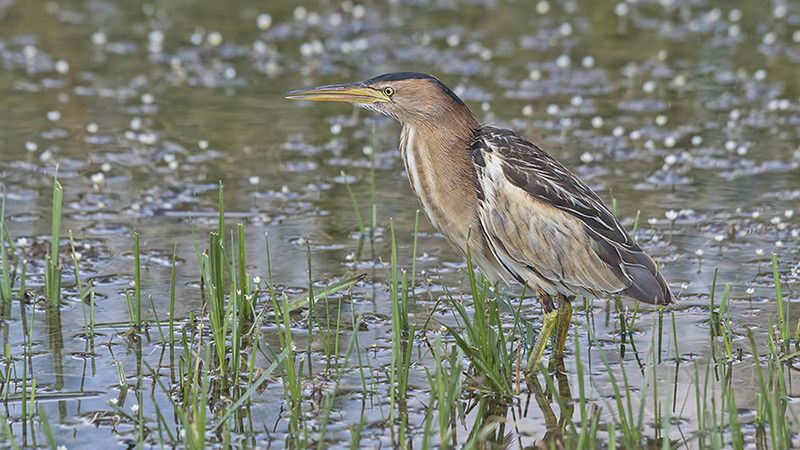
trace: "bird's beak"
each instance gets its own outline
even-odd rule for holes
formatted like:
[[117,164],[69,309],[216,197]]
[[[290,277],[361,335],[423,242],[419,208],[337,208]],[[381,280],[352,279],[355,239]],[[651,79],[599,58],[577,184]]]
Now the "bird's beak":
[[382,91],[375,89],[362,82],[323,86],[308,88],[292,91],[285,93],[286,99],[316,101],[330,101],[347,102],[359,104],[371,104],[379,102],[386,102],[390,100]]

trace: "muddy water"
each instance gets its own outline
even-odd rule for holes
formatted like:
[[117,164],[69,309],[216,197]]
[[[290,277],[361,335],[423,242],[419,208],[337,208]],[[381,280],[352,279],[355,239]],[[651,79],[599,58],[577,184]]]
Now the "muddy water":
[[[460,95],[482,120],[514,128],[562,161],[607,200],[630,230],[638,213],[637,240],[656,259],[682,302],[674,311],[679,360],[707,364],[713,359],[708,324],[709,295],[716,268],[718,299],[725,284],[731,283],[732,318],[743,349],[748,328],[763,334],[777,313],[769,254],[777,252],[785,291],[797,285],[800,202],[800,88],[800,9],[791,3],[677,1],[614,3],[585,1],[547,2],[306,2],[302,4],[249,2],[60,2],[0,0],[0,175],[10,234],[32,262],[48,245],[53,175],[64,185],[63,238],[70,229],[84,250],[80,277],[95,284],[97,323],[127,322],[124,293],[133,278],[132,234],[139,233],[147,269],[141,282],[163,319],[169,296],[169,268],[174,247],[179,259],[177,317],[202,310],[192,229],[201,237],[216,227],[219,183],[224,184],[227,223],[245,223],[250,275],[265,278],[264,233],[269,233],[275,281],[292,296],[304,293],[308,283],[306,242],[312,253],[312,279],[318,284],[365,272],[368,281],[353,292],[352,306],[365,307],[373,322],[359,339],[364,346],[376,345],[373,367],[389,362],[389,299],[381,262],[389,259],[389,218],[397,229],[401,266],[409,268],[417,202],[407,183],[397,146],[399,124],[343,104],[308,104],[285,101],[282,92],[312,85],[359,80],[387,72],[410,70],[433,73]],[[89,442],[124,447],[126,438],[105,425],[96,428],[88,416],[106,410],[118,391],[117,360],[134,372],[134,359],[110,327],[101,331],[110,345],[87,356],[82,338],[83,312],[74,295],[65,299],[58,328],[34,314],[34,373],[41,388],[64,397],[41,402],[57,427],[56,436],[72,449]],[[635,348],[620,354],[619,314],[636,306],[628,300],[598,299],[577,314],[578,323],[590,325],[616,367],[639,375],[650,350],[658,315],[646,309],[636,321]],[[447,287],[459,286],[463,262],[423,218],[420,223],[416,310],[422,318]],[[378,407],[362,410],[359,376],[355,371],[329,430],[331,440],[349,440],[348,426],[365,419],[364,445],[391,444],[381,427],[384,412]],[[677,366],[671,319],[662,332],[661,375],[675,379],[679,397],[689,396],[680,423],[693,430],[694,387],[686,364]],[[251,411],[253,423],[265,423],[272,433],[256,434],[257,445],[281,445],[287,431],[278,384]],[[587,396],[603,407],[604,421],[612,418],[611,381],[582,324],[578,343],[593,373]],[[363,246],[342,171],[365,209],[370,197],[370,150],[373,133],[378,235]],[[3,324],[3,342],[18,350],[33,307],[29,300],[24,318],[16,301]],[[520,446],[540,439],[546,428],[543,413],[532,407],[508,413],[538,438],[520,432]],[[421,366],[412,370],[412,422],[423,420],[428,384]],[[741,390],[736,404],[745,412],[755,407],[752,372],[743,369],[731,382]],[[42,268],[31,262],[29,286],[42,286]],[[474,411],[462,427],[462,443],[472,428]],[[568,357],[566,369],[575,388],[574,358]],[[523,310],[537,324],[538,309],[533,303]],[[19,419],[19,404],[10,404],[6,415]],[[62,350],[53,354],[53,333],[60,335]],[[65,286],[75,285],[71,273],[65,273]],[[674,428],[672,439],[687,438]],[[265,330],[265,343],[277,339]]]

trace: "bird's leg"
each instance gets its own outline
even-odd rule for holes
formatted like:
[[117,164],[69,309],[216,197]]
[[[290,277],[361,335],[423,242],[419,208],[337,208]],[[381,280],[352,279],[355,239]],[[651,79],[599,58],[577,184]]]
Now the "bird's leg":
[[552,297],[540,288],[536,288],[537,296],[543,307],[544,312],[543,317],[543,323],[542,328],[529,355],[525,371],[527,375],[532,375],[538,370],[538,366],[544,351],[544,349],[551,336],[557,321],[558,313],[553,304]]
[[556,331],[555,354],[563,357],[565,345],[573,310],[569,300],[564,294],[558,294],[558,322],[556,327]]

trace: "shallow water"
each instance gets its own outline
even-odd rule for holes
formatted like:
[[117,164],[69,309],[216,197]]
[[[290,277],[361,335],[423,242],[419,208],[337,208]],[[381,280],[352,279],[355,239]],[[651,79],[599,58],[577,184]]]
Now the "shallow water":
[[[567,341],[566,373],[574,395],[577,387],[575,347],[591,373],[586,397],[601,407],[602,421],[611,421],[615,407],[608,372],[583,325],[589,325],[611,363],[640,393],[652,348],[661,389],[671,383],[682,406],[668,438],[695,446],[694,363],[717,372],[718,343],[709,339],[709,296],[716,268],[717,305],[725,285],[730,282],[731,318],[743,356],[730,377],[750,445],[756,445],[752,414],[756,405],[752,354],[745,335],[750,328],[763,340],[777,313],[769,253],[777,252],[784,291],[793,307],[797,298],[800,197],[800,91],[800,8],[790,3],[694,1],[630,2],[393,1],[385,5],[345,2],[263,3],[185,2],[57,2],[0,0],[0,177],[10,233],[29,260],[28,286],[43,285],[42,259],[49,243],[53,175],[64,187],[62,247],[71,229],[81,249],[81,279],[95,284],[97,323],[116,324],[129,320],[124,298],[133,276],[132,233],[139,233],[144,271],[141,287],[162,318],[166,316],[173,248],[179,257],[176,317],[183,319],[203,309],[192,230],[201,238],[217,227],[218,183],[224,184],[227,223],[245,223],[250,275],[267,279],[264,236],[268,231],[274,281],[292,298],[308,291],[306,244],[311,248],[312,280],[318,285],[359,273],[368,277],[348,294],[349,308],[367,313],[369,325],[358,334],[361,347],[375,346],[371,368],[383,367],[391,361],[389,292],[381,262],[390,260],[389,218],[397,233],[400,266],[410,270],[417,201],[409,187],[397,146],[400,127],[393,120],[342,104],[313,104],[284,101],[283,92],[303,87],[364,79],[381,73],[409,70],[433,73],[462,97],[482,121],[511,127],[540,145],[586,181],[610,204],[615,199],[617,215],[631,231],[638,212],[637,241],[656,259],[682,303],[664,315],[663,330],[657,332],[658,313],[642,307],[634,326],[635,348],[621,343],[620,315],[636,306],[630,300],[576,300],[578,342]],[[96,342],[108,343],[88,351],[83,336],[83,313],[70,268],[63,282],[69,288],[57,321],[31,301],[7,307],[1,337],[15,355],[23,353],[23,323],[33,323],[32,370],[46,410],[59,443],[75,449],[87,444],[126,447],[131,425],[112,426],[89,418],[119,396],[118,361],[134,379],[141,368],[122,326],[98,326]],[[351,426],[364,418],[363,446],[392,445],[385,423],[389,387],[382,371],[375,370],[376,395],[363,394],[357,369],[348,374],[327,431],[330,445],[347,445]],[[421,217],[413,313],[421,323],[445,291],[463,284],[463,261]],[[288,428],[280,382],[272,382],[248,410],[256,432],[236,445],[285,446]],[[514,407],[498,413],[517,425],[505,428],[516,447],[541,441],[547,429],[543,412],[523,393]],[[364,209],[370,198],[370,149],[374,133],[377,227],[375,240],[359,241],[358,226],[342,175],[343,171]],[[420,343],[408,404],[412,430],[421,431],[429,394],[424,369],[433,358]],[[23,436],[20,403],[7,403],[17,441],[32,446],[30,429]],[[163,348],[153,330],[139,350],[153,363]],[[458,443],[464,443],[480,414],[474,408],[459,427]],[[521,311],[538,326],[539,308],[528,301]],[[264,344],[277,344],[274,328],[263,329]],[[646,416],[645,435],[655,441],[652,416]],[[256,18],[267,12],[273,23],[260,30]],[[786,370],[789,387],[796,386],[796,371]],[[798,411],[797,392],[791,391],[789,408]],[[453,325],[450,312],[436,318]]]

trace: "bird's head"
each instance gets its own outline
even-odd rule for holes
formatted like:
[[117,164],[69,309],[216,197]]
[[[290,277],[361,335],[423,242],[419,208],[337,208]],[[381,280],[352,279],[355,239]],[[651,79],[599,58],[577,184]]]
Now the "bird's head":
[[478,126],[476,118],[460,98],[435,77],[425,74],[413,72],[403,72],[381,75],[365,81],[353,83],[321,86],[292,91],[285,94],[288,99],[301,100],[349,102],[394,118],[402,123],[413,126],[442,124],[446,126],[455,120],[470,128]]

